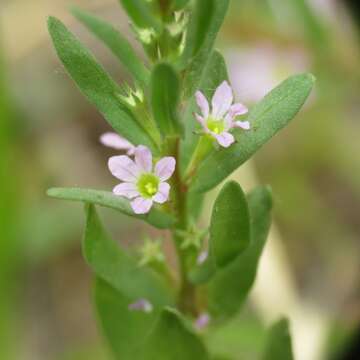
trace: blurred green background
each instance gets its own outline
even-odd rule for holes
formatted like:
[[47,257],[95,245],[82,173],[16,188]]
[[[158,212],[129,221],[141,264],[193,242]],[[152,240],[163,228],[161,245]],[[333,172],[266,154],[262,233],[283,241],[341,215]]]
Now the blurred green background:
[[[51,14],[61,18],[97,55],[99,59],[119,82],[125,78],[121,68],[107,50],[67,14],[68,5],[77,4],[113,22],[131,38],[128,21],[115,0],[1,0],[0,8],[0,360],[53,360],[109,359],[108,350],[97,331],[91,305],[91,274],[81,257],[80,243],[83,225],[83,213],[80,205],[59,202],[45,198],[45,190],[51,186],[75,186],[111,189],[114,182],[106,167],[107,158],[114,153],[99,145],[98,136],[108,129],[101,117],[81,96],[56,58],[46,31],[46,17]],[[310,71],[318,78],[316,89],[303,110],[292,124],[256,155],[254,163],[257,181],[272,185],[275,197],[275,221],[281,246],[296,293],[298,303],[306,309],[311,308],[315,319],[320,313],[323,325],[321,343],[316,344],[317,351],[303,353],[296,351],[298,360],[339,359],[360,321],[360,120],[360,53],[359,12],[355,2],[330,0],[233,0],[230,11],[218,41],[218,46],[226,56],[237,99],[250,106],[286,77],[295,72]],[[209,346],[221,355],[234,350],[241,359],[255,359],[264,341],[264,314],[251,302],[227,328],[206,338]],[[102,211],[107,224],[117,238],[133,247],[148,229],[110,211]],[[267,292],[278,289],[269,284]],[[274,282],[281,281],[274,273]],[[284,308],[284,315],[292,310]]]

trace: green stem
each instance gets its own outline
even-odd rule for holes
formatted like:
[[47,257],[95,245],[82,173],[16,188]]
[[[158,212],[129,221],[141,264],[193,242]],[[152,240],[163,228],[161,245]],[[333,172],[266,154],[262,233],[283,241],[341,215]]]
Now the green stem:
[[191,159],[186,171],[185,170],[184,183],[188,183],[189,179],[193,176],[198,166],[205,158],[210,152],[213,148],[213,139],[208,136],[204,135],[199,140]]
[[[179,235],[178,230],[186,231],[188,227],[187,200],[188,192],[187,186],[182,182],[179,167],[176,167],[173,181],[175,210],[177,214],[178,221],[174,230],[173,231],[173,238],[179,262],[180,284],[178,306],[183,312],[195,315],[197,314],[195,295],[195,287],[189,282],[187,277],[189,252],[181,248],[181,246],[184,240],[183,236]],[[173,142],[172,151],[178,162],[179,160],[179,140],[177,139]]]

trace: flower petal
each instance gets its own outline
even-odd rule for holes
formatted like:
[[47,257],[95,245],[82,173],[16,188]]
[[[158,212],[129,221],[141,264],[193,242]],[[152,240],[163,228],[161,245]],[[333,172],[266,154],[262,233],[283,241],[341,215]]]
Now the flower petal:
[[131,206],[135,214],[145,214],[149,212],[153,204],[153,201],[149,199],[145,199],[141,197],[139,197],[137,198],[131,202]]
[[201,110],[203,118],[208,118],[210,109],[209,108],[209,102],[201,91],[197,91],[195,95],[197,104]]
[[142,311],[146,313],[151,313],[153,310],[153,305],[146,299],[139,299],[133,303],[129,304],[128,309],[132,311]]
[[128,156],[122,155],[120,156],[115,156],[110,158],[108,162],[108,166],[110,171],[114,176],[123,181],[128,182],[135,182],[140,172],[136,164]]
[[212,116],[216,119],[222,119],[224,116],[229,110],[233,101],[233,94],[232,90],[227,81],[224,81],[217,89],[213,97],[212,102]]
[[195,114],[195,116],[197,120],[202,126],[205,132],[208,133],[209,133],[209,130],[206,123],[205,119],[201,116],[197,114]]
[[134,148],[134,146],[128,141],[124,138],[113,132],[108,132],[103,134],[100,138],[100,142],[105,146],[113,148],[119,150],[129,150]]
[[244,129],[245,130],[250,130],[251,127],[249,121],[236,121],[235,123],[234,121],[234,126],[240,128]]
[[123,196],[129,199],[132,199],[140,195],[135,184],[133,183],[129,183],[125,182],[118,185],[113,189],[113,193],[118,196]]
[[171,177],[175,170],[176,162],[175,158],[171,157],[165,157],[160,160],[157,163],[155,167],[155,175],[159,177],[161,181],[165,181],[169,179]]
[[136,147],[135,152],[135,162],[139,169],[143,171],[143,172],[150,173],[152,170],[152,154],[150,150],[146,147],[142,145]]
[[196,320],[194,326],[200,331],[205,329],[209,324],[211,320],[210,315],[206,313],[202,313]]
[[224,132],[218,135],[214,135],[216,139],[220,146],[227,148],[235,142],[233,135],[227,132]]
[[199,254],[199,255],[197,259],[197,263],[198,265],[202,265],[208,258],[209,253],[207,252],[209,251],[205,250],[203,251]]
[[164,182],[162,182],[161,184],[160,182],[159,188],[157,194],[153,197],[153,201],[158,203],[161,204],[165,203],[169,198],[170,186],[168,183]]
[[230,108],[229,113],[235,118],[236,116],[240,116],[245,114],[248,113],[248,108],[244,105],[240,103],[235,103],[237,104],[233,104]]

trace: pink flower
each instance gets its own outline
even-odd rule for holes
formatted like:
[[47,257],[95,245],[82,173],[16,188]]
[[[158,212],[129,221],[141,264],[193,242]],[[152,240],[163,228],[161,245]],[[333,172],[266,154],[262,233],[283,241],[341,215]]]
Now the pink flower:
[[208,258],[208,252],[209,251],[206,250],[202,251],[199,255],[197,259],[197,263],[198,265],[202,265]]
[[233,104],[233,92],[227,81],[224,81],[216,90],[212,100],[212,106],[211,113],[209,102],[201,91],[197,91],[195,95],[197,103],[201,111],[201,115],[195,114],[196,118],[202,126],[205,133],[216,139],[221,146],[226,148],[235,142],[234,136],[229,132],[233,128],[240,128],[246,130],[250,130],[250,125],[248,121],[235,121],[236,117],[247,113],[248,109],[243,105],[239,103]]
[[135,150],[135,146],[128,141],[127,140],[116,133],[112,132],[108,132],[103,134],[100,138],[100,142],[105,146],[113,148],[117,150],[121,150],[126,151],[129,156],[135,155],[134,154]]
[[135,302],[130,304],[129,303],[128,309],[132,311],[142,311],[146,313],[150,313],[153,311],[153,307],[151,303],[146,299],[140,299]]
[[113,190],[114,195],[122,196],[132,200],[131,206],[135,214],[145,214],[149,212],[154,203],[164,204],[169,199],[170,186],[166,181],[171,177],[175,169],[176,161],[173,157],[165,157],[159,160],[153,169],[152,155],[150,150],[146,147],[141,145],[135,148],[135,159],[133,160],[129,157],[125,155],[112,157],[109,159],[108,166],[112,174],[123,182],[115,187]]
[[196,329],[200,331],[205,329],[209,324],[211,320],[210,315],[206,313],[202,313],[204,314],[200,314],[199,317],[195,320],[195,324],[194,324]]

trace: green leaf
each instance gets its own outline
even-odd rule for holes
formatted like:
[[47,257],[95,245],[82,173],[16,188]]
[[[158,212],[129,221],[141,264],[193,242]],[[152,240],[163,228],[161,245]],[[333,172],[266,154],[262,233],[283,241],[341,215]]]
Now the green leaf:
[[289,331],[289,324],[286,319],[282,319],[270,328],[268,338],[266,344],[264,353],[261,359],[264,360],[271,360],[275,359],[280,360],[293,360],[292,344],[291,337]]
[[144,346],[144,360],[186,360],[202,360],[209,359],[207,352],[201,340],[200,339],[185,322],[178,312],[169,308],[165,308],[156,324],[154,329],[150,334]]
[[210,30],[215,13],[216,8],[215,4],[216,0],[196,0],[195,7],[191,13],[191,18],[187,29],[187,33],[185,45],[185,48],[182,55],[182,62],[186,63],[191,59],[196,56],[202,46],[203,45]]
[[134,301],[122,293],[118,291],[101,279],[97,278],[95,289],[95,303],[98,315],[99,323],[105,336],[107,339],[113,352],[115,359],[122,359],[141,360],[140,353],[141,347],[150,330],[154,325],[159,315],[159,311],[155,309],[150,313],[146,313],[139,311],[129,311],[128,306]]
[[307,99],[314,84],[315,78],[310,74],[303,74],[290,77],[273,90],[259,103],[252,109],[247,119],[250,123],[252,127],[250,131],[235,130],[234,133],[236,139],[236,143],[227,149],[223,149],[215,151],[202,163],[194,177],[191,190],[195,191],[204,192],[209,190],[216,186],[247,160],[270,139],[280,130],[287,125],[289,121],[293,119]]
[[[216,89],[223,81],[228,79],[226,64],[224,59],[220,52],[214,50],[210,55],[205,67],[205,68],[201,70],[201,78],[199,79],[199,83],[196,89],[202,91],[207,98],[211,99]],[[195,120],[194,113],[199,111],[194,95],[189,101],[188,105],[184,113],[183,122],[185,125],[185,137],[181,144],[181,163],[180,161],[181,172],[184,174],[190,161],[199,140],[199,135],[195,134],[196,130],[201,128],[200,124]]]
[[139,28],[144,29],[148,29],[152,28],[157,31],[161,31],[161,25],[157,19],[154,16],[148,4],[143,0],[120,0],[120,2],[130,18],[135,25]]
[[94,205],[88,205],[86,208],[86,226],[83,244],[83,251],[85,259],[97,276],[108,283],[131,301],[135,301],[139,299],[147,299],[155,307],[163,307],[173,304],[172,294],[165,284],[165,280],[157,274],[149,269],[139,266],[137,262],[125,253],[108,235],[102,225]]
[[64,200],[79,201],[87,203],[99,205],[117,210],[126,215],[143,220],[156,227],[162,229],[170,228],[175,223],[175,219],[168,214],[155,208],[152,209],[149,214],[143,215],[136,215],[131,208],[128,200],[122,197],[119,197],[110,192],[89,189],[73,188],[53,188],[48,190],[47,194],[51,197]]
[[[199,83],[203,75],[204,69],[207,69],[207,62],[208,62],[218,33],[224,20],[227,11],[229,6],[229,0],[212,0],[211,2],[214,6],[213,16],[211,18],[211,22],[207,30],[205,38],[199,37],[200,40],[196,41],[197,48],[201,42],[201,47],[197,51],[196,56],[192,59],[190,64],[186,67],[185,88],[186,97],[192,96],[199,87]],[[208,5],[208,1],[204,0],[199,0],[199,3],[205,4],[205,10]]]
[[203,264],[199,265],[197,265],[190,271],[188,276],[190,281],[195,285],[199,285],[204,284],[209,281],[216,271],[217,270],[214,258],[210,253],[208,257],[206,260]]
[[184,8],[189,2],[189,0],[173,0],[173,5],[172,5],[174,10],[179,10]]
[[102,66],[98,64],[95,58],[63,24],[62,22],[55,18],[50,17],[48,21],[48,28],[58,55],[70,75],[77,84],[79,88],[91,103],[95,105],[112,127],[131,142],[136,145],[142,144],[150,148],[155,152],[157,151],[156,147],[151,139],[119,97],[121,91],[118,85],[111,79]]
[[232,261],[244,251],[249,246],[250,240],[250,218],[248,206],[245,196],[239,184],[232,181],[225,184],[218,196],[215,202],[212,213],[210,229],[210,238],[209,242],[210,252],[213,256],[218,267],[224,267]]
[[144,65],[129,42],[123,37],[119,31],[115,29],[112,25],[103,20],[77,8],[73,8],[72,11],[73,15],[80,21],[101,40],[106,44],[106,45],[120,61],[131,75],[133,76],[136,81],[144,87],[148,84],[150,78],[150,74],[148,70]]
[[178,77],[174,69],[168,64],[162,63],[155,66],[151,76],[151,101],[154,118],[161,132],[164,136],[178,132],[180,129],[180,125],[178,121],[177,112],[180,96],[180,85]]
[[249,247],[232,262],[224,268],[220,269],[218,268],[214,276],[209,283],[208,293],[209,309],[214,316],[223,317],[227,318],[233,315],[238,311],[245,300],[255,280],[259,260],[267,237],[271,222],[271,210],[272,206],[271,193],[268,188],[260,188],[254,189],[247,197],[250,212],[251,226],[251,243]]

